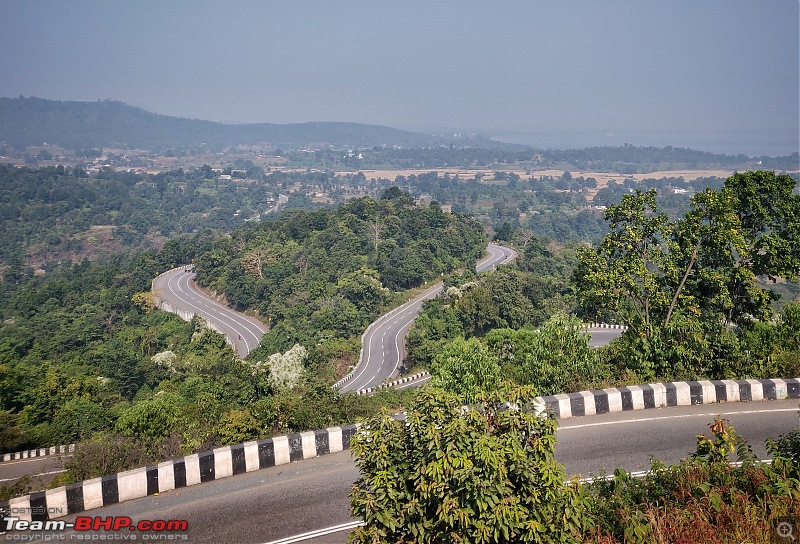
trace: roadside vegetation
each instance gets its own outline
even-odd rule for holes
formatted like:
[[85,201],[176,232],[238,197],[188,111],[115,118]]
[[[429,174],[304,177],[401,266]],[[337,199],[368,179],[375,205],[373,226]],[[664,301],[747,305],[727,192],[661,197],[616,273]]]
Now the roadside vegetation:
[[[329,385],[358,359],[360,333],[385,305],[395,303],[403,290],[437,278],[457,267],[468,267],[483,253],[486,241],[481,226],[471,219],[445,213],[435,204],[419,208],[406,194],[394,189],[383,200],[357,199],[337,210],[291,210],[279,221],[241,229],[228,236],[204,232],[193,237],[170,240],[158,251],[119,253],[105,260],[58,267],[41,276],[22,266],[17,276],[7,275],[2,285],[0,344],[0,451],[80,442],[76,454],[67,461],[68,472],[54,483],[75,481],[228,444],[358,421],[386,407],[399,408],[408,402],[411,392],[384,391],[374,396],[340,395]],[[155,309],[150,280],[160,271],[194,260],[201,284],[224,295],[229,302],[258,316],[271,328],[261,347],[246,360],[239,359],[220,335],[208,329],[200,319],[189,322]]]
[[385,416],[368,420],[351,444],[360,474],[350,493],[351,512],[366,523],[351,533],[349,543],[518,543],[523,542],[604,543],[705,542],[717,544],[749,542],[766,544],[780,541],[782,524],[800,523],[800,467],[796,464],[798,443],[794,438],[782,437],[768,445],[774,459],[765,463],[754,458],[748,446],[727,421],[718,419],[710,424],[710,436],[699,435],[695,452],[677,465],[667,466],[655,459],[646,475],[636,479],[620,469],[609,477],[583,484],[575,478],[566,482],[564,469],[555,459],[557,421],[546,414],[536,415],[527,404],[534,391],[506,383],[468,398],[435,387],[420,392],[404,423]]
[[[763,378],[800,375],[800,305],[790,300],[776,313],[777,293],[767,287],[778,281],[795,281],[800,273],[800,200],[792,178],[761,171],[733,175],[722,188],[705,190],[691,198],[691,208],[679,219],[671,220],[659,210],[655,191],[629,193],[605,212],[610,231],[597,246],[560,247],[555,241],[533,237],[525,244],[515,265],[478,277],[452,278],[451,285],[437,300],[427,303],[408,336],[409,365],[430,368],[436,380],[445,380],[463,393],[464,380],[445,378],[439,360],[466,338],[486,346],[476,350],[486,359],[481,368],[522,385],[533,385],[541,395],[605,386],[679,380]],[[581,321],[620,323],[628,328],[619,340],[600,350],[589,349],[587,337],[581,333]]]

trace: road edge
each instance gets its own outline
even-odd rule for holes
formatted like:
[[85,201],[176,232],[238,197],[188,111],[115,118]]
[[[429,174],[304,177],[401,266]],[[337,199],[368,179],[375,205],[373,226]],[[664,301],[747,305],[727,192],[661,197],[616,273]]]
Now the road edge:
[[[230,446],[226,446],[176,459],[15,498],[0,503],[0,513],[15,510],[22,520],[43,521],[113,504],[257,470],[312,458],[349,449],[351,439],[359,429],[359,423],[287,435]],[[533,398],[533,408],[537,415],[547,411],[559,420],[607,413],[733,402],[747,402],[792,399],[800,399],[800,378],[718,380],[654,383]]]

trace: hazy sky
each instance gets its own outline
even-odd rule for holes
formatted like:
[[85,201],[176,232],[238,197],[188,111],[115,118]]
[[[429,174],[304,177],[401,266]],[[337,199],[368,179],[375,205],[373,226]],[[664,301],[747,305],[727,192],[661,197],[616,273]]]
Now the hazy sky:
[[730,139],[730,151],[756,153],[759,145],[787,152],[798,150],[800,16],[797,0],[687,0],[418,1],[171,1],[123,0],[79,1],[0,0],[0,95],[77,100],[115,99],[159,113],[227,122],[293,122],[317,120],[357,121],[418,130],[470,130],[496,134],[595,133],[640,144],[659,135],[678,146],[690,141],[708,141],[710,149]]

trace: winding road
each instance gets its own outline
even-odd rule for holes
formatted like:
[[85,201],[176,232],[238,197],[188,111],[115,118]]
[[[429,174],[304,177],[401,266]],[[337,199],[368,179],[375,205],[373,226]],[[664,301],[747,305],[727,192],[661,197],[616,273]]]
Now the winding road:
[[[161,303],[161,308],[189,318],[193,315],[199,315],[215,329],[223,334],[241,357],[245,357],[259,345],[262,336],[267,332],[265,327],[256,319],[236,311],[206,295],[194,284],[195,274],[190,266],[174,268],[158,276],[153,283],[153,289]],[[354,370],[335,385],[343,392],[353,392],[379,386],[398,373],[404,354],[404,336],[421,310],[424,301],[434,298],[443,289],[440,281],[406,303],[385,314],[370,325],[362,336],[362,348],[359,363]],[[488,255],[476,264],[476,270],[480,273],[510,262],[518,255],[512,248],[490,243],[487,248]],[[603,345],[622,333],[618,330],[597,328],[587,330],[592,336],[591,346]],[[423,379],[418,382],[408,383],[405,387],[418,385],[427,380]]]
[[[415,298],[385,314],[371,324],[362,336],[362,350],[358,365],[350,374],[338,382],[341,392],[353,392],[372,387],[377,387],[396,374],[403,360],[404,336],[421,310],[424,301],[434,298],[444,288],[440,282],[426,290]],[[476,270],[480,273],[509,262],[516,257],[517,252],[510,248],[495,244],[488,244],[488,255],[476,264]]]
[[165,304],[161,309],[173,308],[179,310],[178,314],[185,318],[191,314],[200,316],[216,330],[225,335],[229,342],[243,359],[259,345],[261,338],[268,331],[258,320],[236,311],[206,295],[195,284],[195,274],[190,266],[175,268],[156,277],[153,283],[153,290],[160,301]]
[[[349,512],[349,492],[359,473],[348,450],[308,460],[240,475],[90,511],[82,515],[103,516],[130,516],[135,520],[145,519],[188,520],[190,542],[259,544],[274,542],[344,543],[354,521]],[[668,463],[676,462],[696,448],[696,434],[708,433],[708,425],[718,413],[731,421],[739,433],[749,440],[757,457],[766,458],[764,440],[798,427],[797,400],[788,400],[702,405],[616,413],[562,420],[557,435],[558,442],[556,457],[565,467],[567,474],[586,476],[604,471],[610,473],[618,466],[632,472],[649,468],[651,455]],[[296,535],[319,530],[317,538],[300,538]],[[75,515],[59,519],[73,520]]]

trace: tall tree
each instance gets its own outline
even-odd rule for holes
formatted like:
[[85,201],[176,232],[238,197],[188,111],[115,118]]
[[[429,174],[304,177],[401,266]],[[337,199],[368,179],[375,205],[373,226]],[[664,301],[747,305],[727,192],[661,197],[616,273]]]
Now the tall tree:
[[697,340],[710,335],[706,357],[713,356],[714,345],[714,338],[722,339],[734,325],[747,328],[752,322],[767,320],[772,314],[770,304],[777,296],[757,283],[758,277],[774,279],[780,277],[793,281],[800,273],[800,196],[793,193],[796,182],[788,176],[760,171],[733,175],[720,190],[706,189],[692,197],[690,210],[679,220],[671,222],[657,209],[654,190],[624,195],[619,205],[610,205],[605,215],[611,230],[599,247],[579,249],[579,264],[573,277],[578,289],[581,305],[588,314],[616,319],[630,326],[629,338],[637,337],[646,347],[650,363],[671,353],[681,360],[692,359],[694,368],[704,364],[697,351]]

